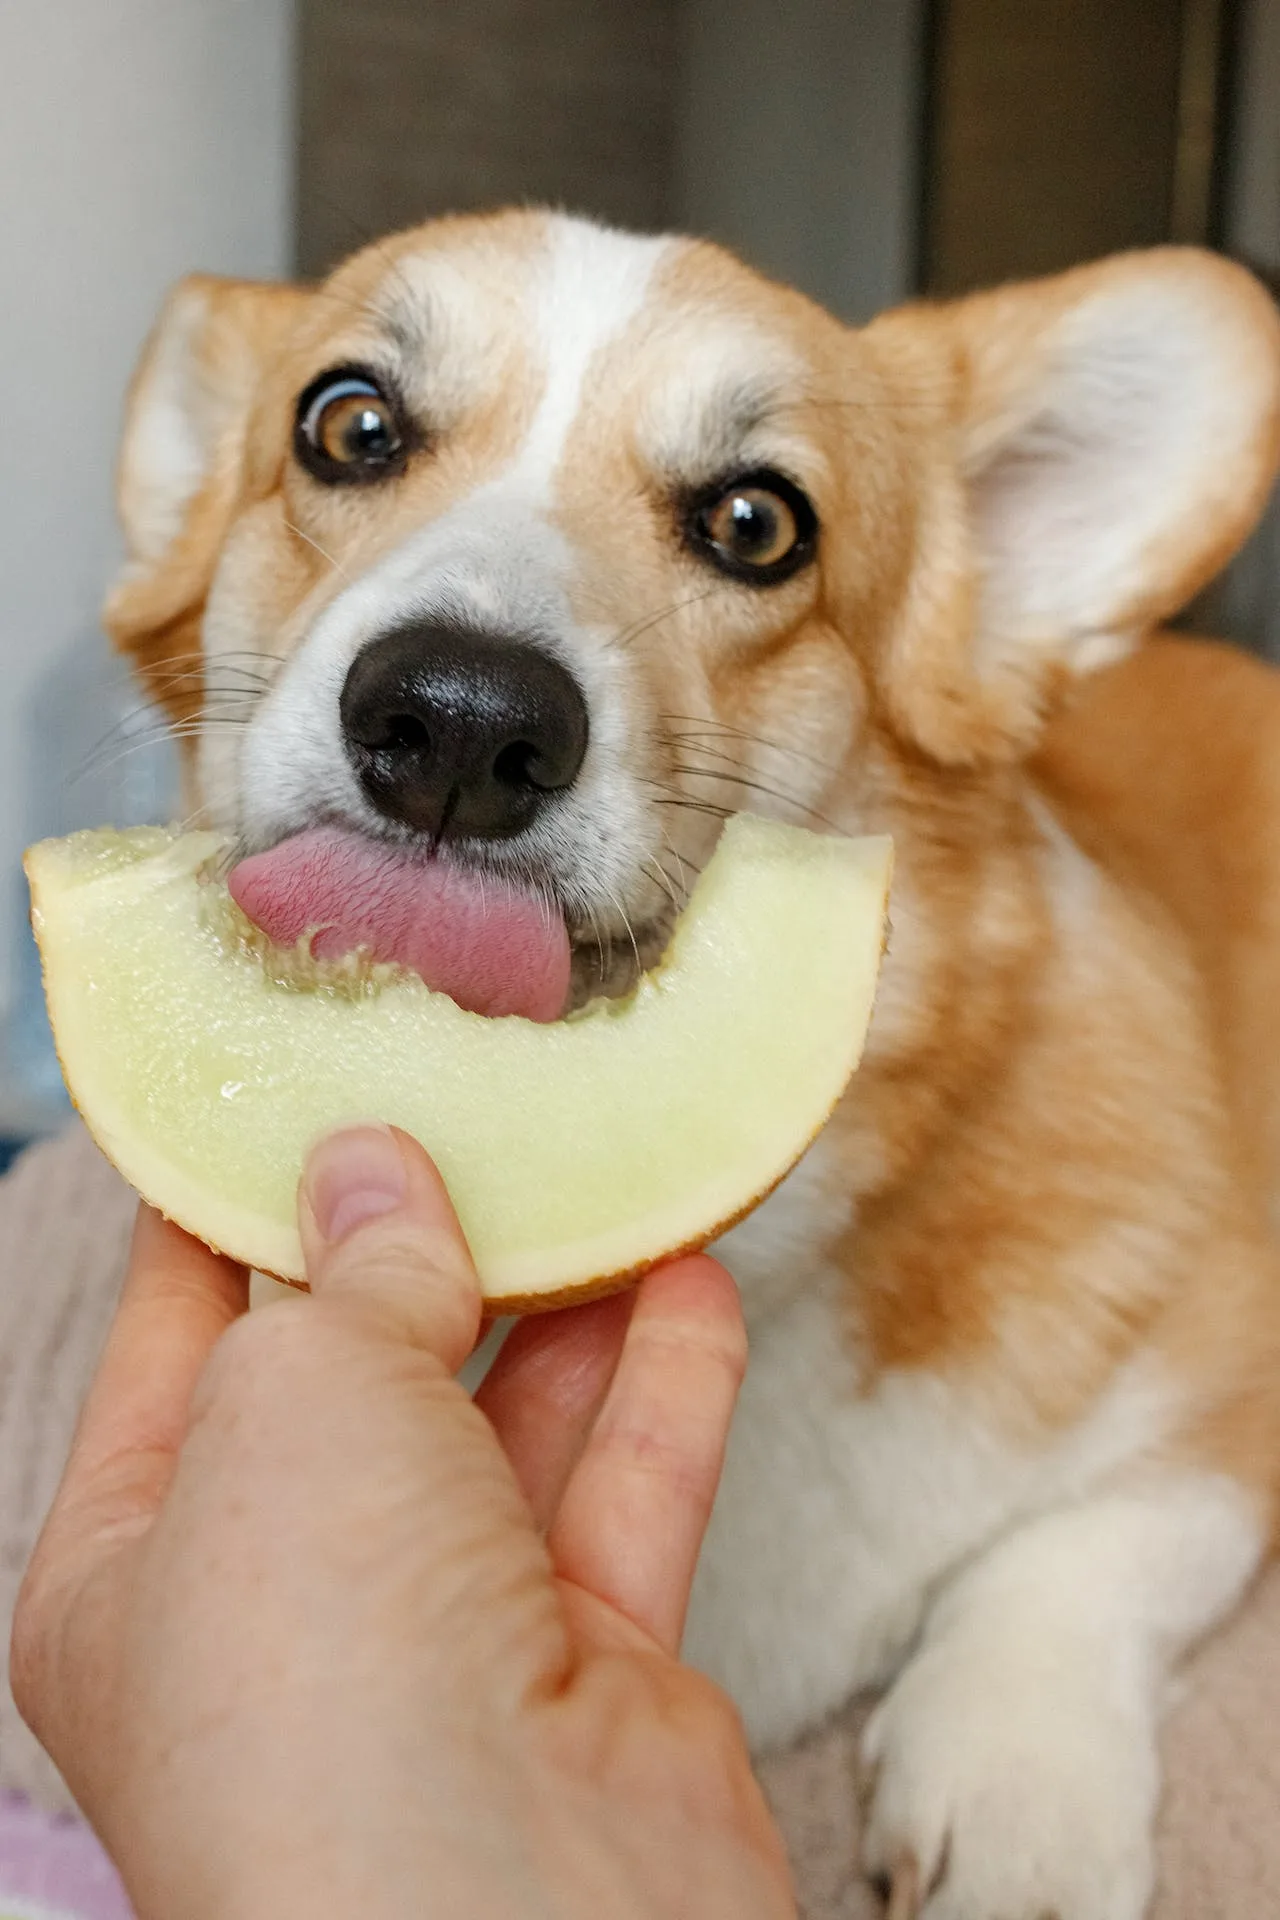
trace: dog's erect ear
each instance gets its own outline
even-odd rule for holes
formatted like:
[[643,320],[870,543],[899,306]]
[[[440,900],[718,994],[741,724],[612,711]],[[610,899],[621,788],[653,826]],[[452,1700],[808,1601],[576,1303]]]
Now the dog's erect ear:
[[291,334],[311,296],[302,288],[192,276],[173,289],[147,343],[127,401],[118,478],[119,507],[127,546],[127,564],[106,605],[105,623],[117,646],[130,654],[154,693],[176,712],[191,711],[199,702],[199,681],[183,668],[198,665],[202,612],[220,548],[243,487],[246,427],[261,381]]
[[[930,751],[967,759],[961,710],[977,699],[987,722],[1017,747],[1029,744],[1055,683],[1125,651],[1144,631],[1178,610],[1230,557],[1250,531],[1267,497],[1280,455],[1280,320],[1269,297],[1249,274],[1220,258],[1191,249],[1168,248],[1121,256],[1041,282],[1008,287],[914,315],[942,331],[970,547],[966,660],[951,663],[959,680],[932,719],[914,714],[911,728]],[[915,705],[905,670],[890,693]]]

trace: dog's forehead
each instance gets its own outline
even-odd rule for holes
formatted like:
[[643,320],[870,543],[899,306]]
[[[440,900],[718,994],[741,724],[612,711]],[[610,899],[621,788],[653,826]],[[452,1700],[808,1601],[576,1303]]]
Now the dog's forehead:
[[781,399],[800,393],[809,376],[803,345],[772,311],[768,284],[718,251],[681,238],[637,236],[559,215],[516,215],[493,221],[430,227],[386,259],[367,303],[400,344],[410,387],[427,415],[446,427],[501,396],[505,408],[528,429],[525,458],[551,457],[586,430],[625,431],[652,464],[678,471],[713,460],[716,447],[739,436]]

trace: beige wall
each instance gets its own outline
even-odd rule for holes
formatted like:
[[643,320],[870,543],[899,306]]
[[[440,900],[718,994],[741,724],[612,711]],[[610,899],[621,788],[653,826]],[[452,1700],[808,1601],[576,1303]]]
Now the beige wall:
[[169,282],[191,268],[271,275],[287,263],[291,189],[292,0],[0,0],[0,233],[0,580],[0,670],[0,1002],[8,990],[10,901],[17,902],[16,862],[23,830],[25,770],[33,744],[22,722],[34,679],[95,628],[103,589],[117,552],[111,484],[123,393],[139,347]]

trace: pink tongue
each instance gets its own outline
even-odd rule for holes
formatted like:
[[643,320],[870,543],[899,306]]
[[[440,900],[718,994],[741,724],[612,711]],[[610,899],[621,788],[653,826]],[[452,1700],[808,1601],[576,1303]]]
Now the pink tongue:
[[519,1014],[544,1023],[559,1017],[569,984],[569,945],[563,922],[530,897],[434,861],[413,862],[395,850],[335,828],[308,831],[238,863],[229,876],[230,893],[247,915],[278,945],[293,946],[302,934],[315,930],[311,949],[320,958],[334,958],[363,946],[375,959],[402,964],[473,1012],[489,1015]]

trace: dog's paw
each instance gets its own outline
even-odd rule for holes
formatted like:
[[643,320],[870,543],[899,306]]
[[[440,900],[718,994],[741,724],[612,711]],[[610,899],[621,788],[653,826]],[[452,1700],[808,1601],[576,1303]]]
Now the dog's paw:
[[1154,1878],[1151,1829],[1158,1788],[1154,1730],[1140,1712],[1121,1711],[1106,1699],[1096,1675],[1071,1659],[1055,1665],[1052,1648],[1029,1670],[1003,1660],[1000,1649],[942,1643],[924,1649],[902,1675],[868,1724],[863,1750],[877,1772],[864,1846],[866,1870],[882,1882],[915,1878],[919,1895],[891,1909],[930,1920],[1141,1920]]

